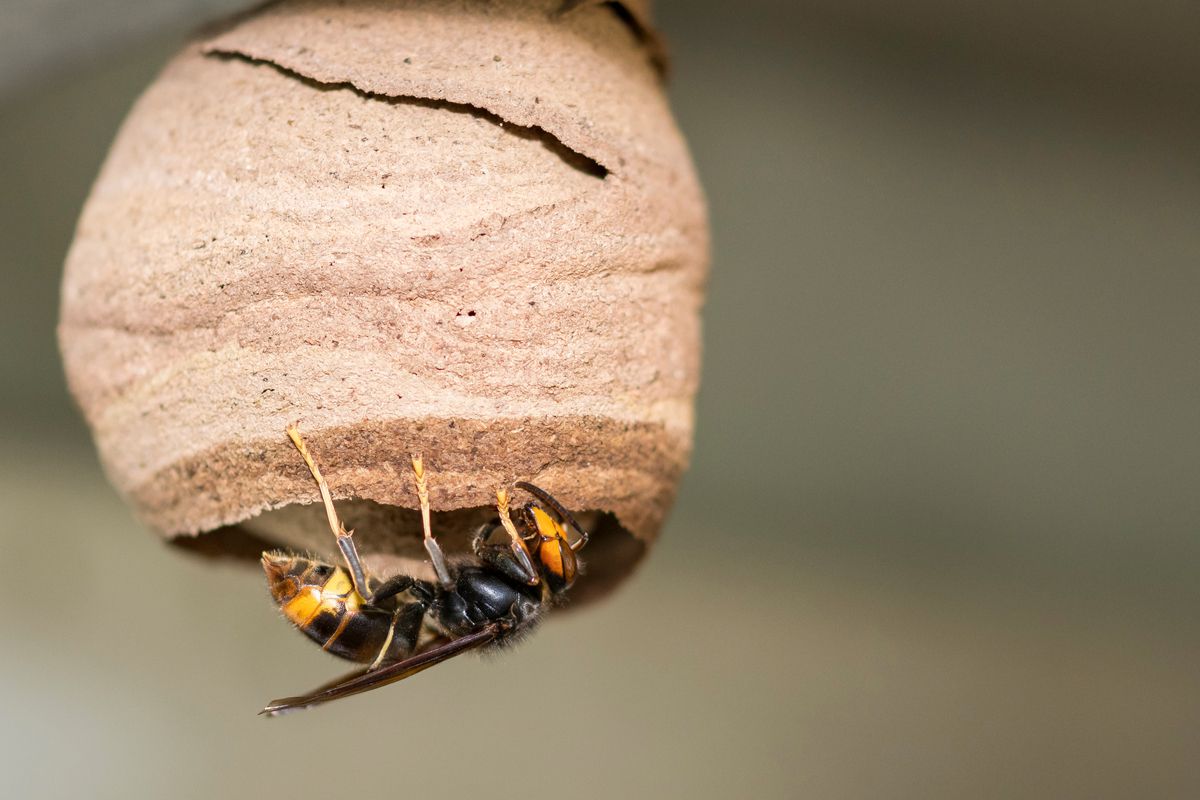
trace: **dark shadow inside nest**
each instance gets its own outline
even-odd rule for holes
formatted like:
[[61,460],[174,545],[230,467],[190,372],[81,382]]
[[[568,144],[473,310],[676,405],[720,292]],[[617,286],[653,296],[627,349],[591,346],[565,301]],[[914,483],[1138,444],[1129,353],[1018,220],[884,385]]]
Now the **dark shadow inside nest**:
[[[223,527],[201,535],[173,538],[170,542],[184,551],[207,558],[222,559],[256,566],[264,550],[280,549],[311,553],[333,563],[341,563],[321,505],[291,505],[259,515],[241,524]],[[415,510],[382,505],[370,500],[338,500],[338,512],[346,526],[354,531],[355,541],[368,566],[382,576],[405,572],[432,579],[423,547],[419,513]],[[579,607],[606,595],[631,575],[646,553],[646,544],[629,533],[611,513],[591,511],[576,515],[592,537],[581,555],[586,568],[570,592],[566,608]],[[457,557],[470,557],[470,539],[479,527],[495,517],[494,507],[476,507],[433,513],[432,524],[434,533],[452,561]]]

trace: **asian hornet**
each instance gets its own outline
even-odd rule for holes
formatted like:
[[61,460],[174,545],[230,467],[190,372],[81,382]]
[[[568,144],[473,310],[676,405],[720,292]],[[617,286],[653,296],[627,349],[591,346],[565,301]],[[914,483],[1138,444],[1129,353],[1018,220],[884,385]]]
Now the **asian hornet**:
[[570,512],[543,489],[522,481],[514,486],[534,499],[510,514],[508,492],[497,490],[497,519],[481,527],[473,538],[471,555],[449,562],[433,535],[426,471],[420,455],[411,457],[423,528],[424,545],[437,579],[433,582],[402,574],[381,579],[368,571],[361,560],[352,535],[339,520],[329,489],[296,426],[290,426],[287,432],[317,483],[329,523],[345,562],[343,566],[280,551],[266,551],[261,558],[272,596],[286,618],[327,652],[367,666],[306,695],[273,700],[261,713],[272,715],[316,705],[390,684],[467,651],[504,646],[532,629],[548,609],[563,599],[582,567],[577,554],[587,543],[589,537]]

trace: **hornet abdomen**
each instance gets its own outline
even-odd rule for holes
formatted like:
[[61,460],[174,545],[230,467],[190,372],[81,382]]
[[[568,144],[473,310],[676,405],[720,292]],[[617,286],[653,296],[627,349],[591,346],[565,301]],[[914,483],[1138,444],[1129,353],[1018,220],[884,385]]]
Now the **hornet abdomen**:
[[272,595],[285,617],[329,653],[360,663],[373,663],[386,647],[384,658],[401,658],[413,652],[424,614],[423,606],[391,603],[386,606],[368,604],[355,590],[350,576],[344,569],[306,558],[277,552],[263,554],[263,563]]

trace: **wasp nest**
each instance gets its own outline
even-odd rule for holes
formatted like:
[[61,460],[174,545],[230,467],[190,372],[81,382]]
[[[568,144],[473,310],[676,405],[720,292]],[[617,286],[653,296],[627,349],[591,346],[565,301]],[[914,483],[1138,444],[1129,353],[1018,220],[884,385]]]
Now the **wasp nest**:
[[280,2],[241,18],[189,46],[170,63],[130,112],[84,210],[66,266],[60,335],[69,383],[94,433],[107,473],[144,521],[169,539],[228,550],[263,541],[329,554],[336,553],[307,470],[284,433],[298,421],[365,553],[378,563],[420,556],[408,456],[424,453],[438,530],[454,550],[495,501],[495,487],[526,479],[543,486],[602,529],[588,555],[596,586],[625,572],[662,525],[690,450],[707,237],[702,194],[664,96],[653,34],[640,4],[519,0]]

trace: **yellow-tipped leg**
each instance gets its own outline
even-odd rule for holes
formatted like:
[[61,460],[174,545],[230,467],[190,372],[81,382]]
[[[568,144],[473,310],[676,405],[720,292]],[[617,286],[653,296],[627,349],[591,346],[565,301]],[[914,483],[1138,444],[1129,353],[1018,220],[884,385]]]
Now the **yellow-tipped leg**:
[[326,512],[331,531],[338,537],[346,535],[346,530],[338,518],[327,483],[308,450],[306,444],[300,434],[297,426],[293,424],[287,428],[287,433],[308,467],[318,486]]
[[510,516],[508,492],[503,488],[497,489],[497,510],[502,525],[514,542],[521,539]]
[[329,526],[348,565],[356,592],[369,602],[372,596],[367,575],[353,541],[352,531],[348,531],[338,517],[328,485],[311,455],[295,423],[287,427],[287,434],[303,458],[318,486],[327,517]]
[[422,455],[416,454],[411,457],[422,521],[425,548],[429,555],[439,582],[443,587],[450,587],[453,583],[448,570],[443,552],[433,536],[431,525],[431,510],[428,490]]
[[412,467],[414,472],[421,514],[424,537],[427,541],[432,539],[430,503],[426,478],[422,456],[419,454],[411,456]]
[[514,557],[528,576],[528,583],[535,586],[539,581],[537,573],[533,566],[531,555],[525,541],[521,538],[510,516],[508,492],[503,488],[498,488],[497,493],[497,509],[501,524],[510,537],[510,548]]

